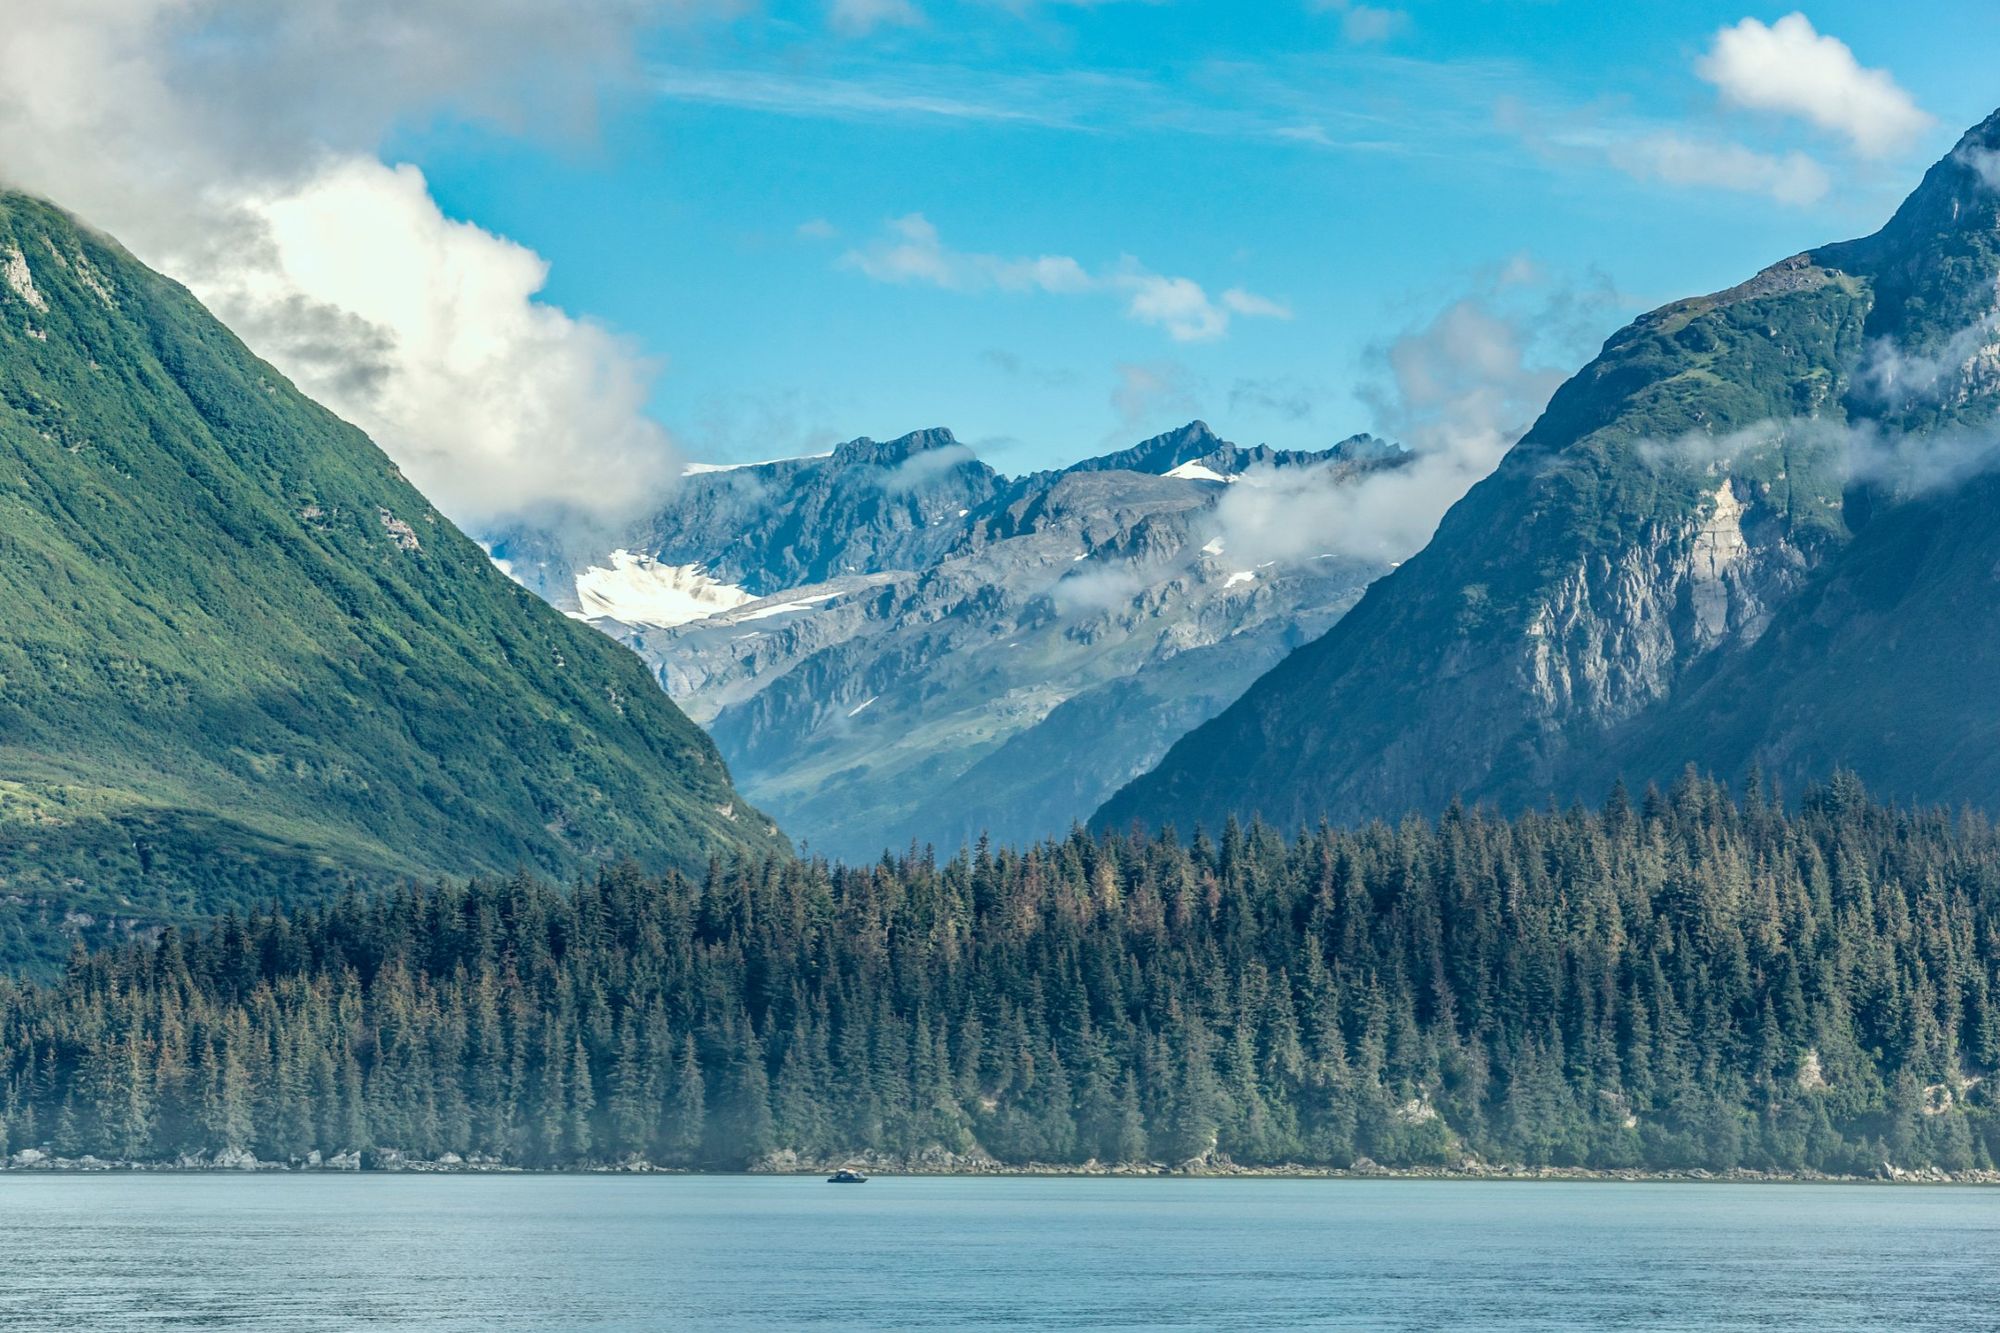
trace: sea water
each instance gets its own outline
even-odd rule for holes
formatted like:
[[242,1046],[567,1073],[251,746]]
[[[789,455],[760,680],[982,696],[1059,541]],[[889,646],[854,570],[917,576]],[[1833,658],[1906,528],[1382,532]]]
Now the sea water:
[[864,1328],[1889,1329],[2000,1327],[2000,1189],[1789,1185],[1049,1178],[877,1178],[862,1186],[832,1186],[817,1178],[629,1176],[9,1175],[0,1178],[0,1327],[41,1329],[860,1329]]

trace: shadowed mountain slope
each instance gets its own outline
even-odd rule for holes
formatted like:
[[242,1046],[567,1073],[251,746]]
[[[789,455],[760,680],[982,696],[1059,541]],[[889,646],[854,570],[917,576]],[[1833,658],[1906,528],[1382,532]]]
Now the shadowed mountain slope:
[[[1991,461],[1986,438],[2000,384],[2000,198],[1994,191],[2000,115],[1971,131],[1876,236],[1795,256],[1728,291],[1663,307],[1615,335],[1493,473],[1448,513],[1428,548],[1376,585],[1324,638],[1300,650],[1101,809],[1100,824],[1210,822],[1256,812],[1285,825],[1441,808],[1462,794],[1512,807],[1602,792],[1618,772],[1651,777],[1691,762],[1729,774],[1763,756],[1801,775],[1841,759],[1898,794],[2000,801],[2000,787],[1955,762],[1970,702],[1953,700],[1925,653],[1960,652],[1961,689],[1991,695],[1996,655],[1965,645],[1963,617],[1990,624],[2000,606],[1983,554],[1993,516],[1986,482],[1941,499],[1960,476]],[[1909,689],[1929,672],[1929,702]]]

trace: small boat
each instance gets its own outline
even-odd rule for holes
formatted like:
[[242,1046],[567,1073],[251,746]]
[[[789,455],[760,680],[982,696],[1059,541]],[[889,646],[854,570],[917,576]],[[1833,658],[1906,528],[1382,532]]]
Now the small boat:
[[843,1184],[856,1184],[867,1183],[868,1177],[859,1171],[849,1168],[842,1168],[828,1178],[828,1183]]

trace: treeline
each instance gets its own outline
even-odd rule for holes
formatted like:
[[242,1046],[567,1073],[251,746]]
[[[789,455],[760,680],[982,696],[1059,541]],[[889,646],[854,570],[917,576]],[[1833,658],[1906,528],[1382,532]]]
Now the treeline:
[[293,913],[230,917],[211,930],[74,958],[60,982],[0,985],[0,1112],[7,1146],[139,1160],[243,1150],[275,1161],[352,1150],[491,1157],[535,1167],[622,1161],[738,1169],[783,1148],[820,1160],[857,1152],[983,1151],[1010,1163],[1179,1162],[1220,1152],[1242,1165],[1458,1162],[1774,1169],[1988,1168],[2000,1155],[1991,1073],[2000,1065],[2000,837],[1982,816],[1886,809],[1845,778],[1810,793],[1795,812],[1690,776],[1669,793],[1499,821],[1476,812],[1297,837],[1231,826],[1218,840],[1077,836],[1020,853],[981,848],[942,864],[924,853],[853,868],[776,858],[713,866],[702,880],[613,868],[564,890],[529,881],[447,884]]

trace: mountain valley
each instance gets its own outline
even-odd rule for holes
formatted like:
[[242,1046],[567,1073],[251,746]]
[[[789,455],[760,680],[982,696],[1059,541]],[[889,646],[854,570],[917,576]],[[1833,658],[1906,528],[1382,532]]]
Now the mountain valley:
[[863,861],[912,842],[950,848],[987,836],[1016,844],[1062,833],[1162,755],[1171,739],[1216,713],[1287,652],[1326,630],[1389,563],[1340,551],[1302,548],[1272,528],[1318,517],[1319,499],[1405,461],[1403,451],[1362,435],[1318,453],[1231,446],[1199,424],[1059,471],[1005,478],[942,430],[843,445],[826,456],[731,467],[695,466],[656,515],[594,551],[570,552],[555,533],[514,531],[492,542],[493,557],[526,585],[630,645],[653,665],[665,690],[712,732],[747,795],[814,851]]

